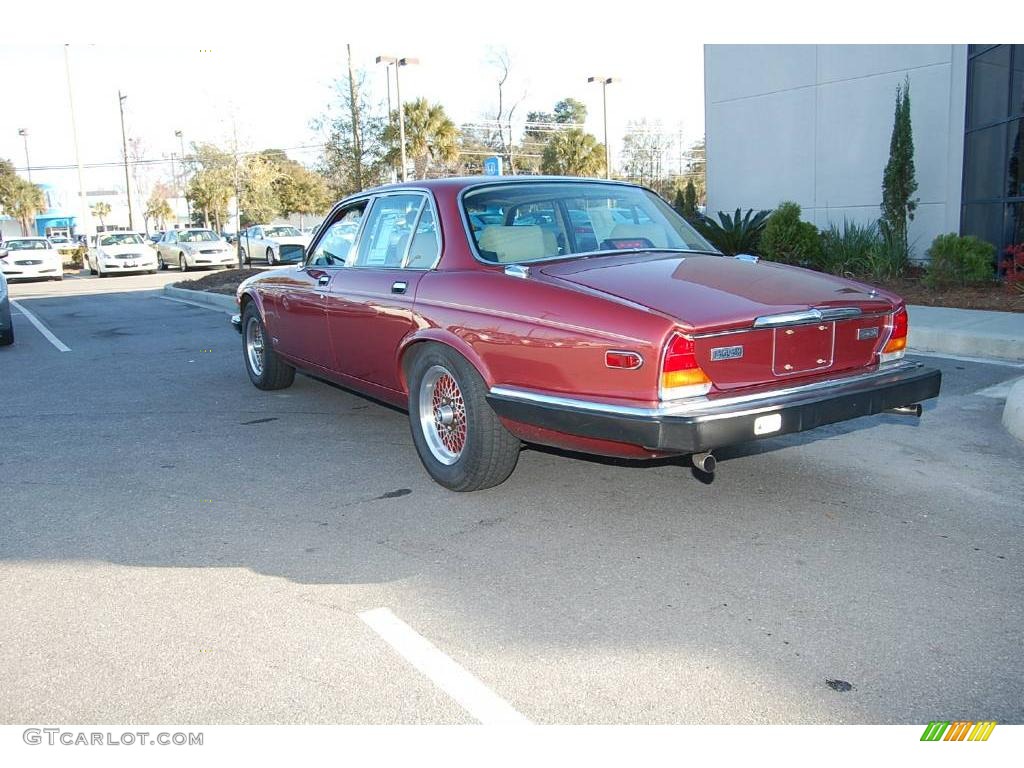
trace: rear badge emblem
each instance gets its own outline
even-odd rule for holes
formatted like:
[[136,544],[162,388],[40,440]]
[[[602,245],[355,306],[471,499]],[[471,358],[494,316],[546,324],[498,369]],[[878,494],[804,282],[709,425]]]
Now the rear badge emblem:
[[711,348],[711,360],[714,361],[728,360],[742,358],[744,349],[742,345],[735,346]]
[[879,328],[877,327],[858,328],[857,335],[857,340],[863,340],[876,339],[879,335]]

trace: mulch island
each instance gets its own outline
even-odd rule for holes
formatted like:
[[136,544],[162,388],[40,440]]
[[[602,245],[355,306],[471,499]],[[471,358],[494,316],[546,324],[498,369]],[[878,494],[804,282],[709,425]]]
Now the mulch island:
[[243,269],[215,270],[195,279],[185,280],[175,283],[175,287],[190,290],[197,290],[229,295],[234,295],[239,284],[245,279],[267,270],[263,269],[247,268]]

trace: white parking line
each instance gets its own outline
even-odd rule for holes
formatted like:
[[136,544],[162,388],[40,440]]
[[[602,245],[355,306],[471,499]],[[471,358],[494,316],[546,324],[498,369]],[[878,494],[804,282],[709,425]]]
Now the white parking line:
[[72,350],[68,347],[55,336],[36,316],[20,305],[17,301],[11,300],[11,305],[17,309],[22,314],[34,325],[47,340],[61,352],[68,352]]
[[527,725],[531,722],[488,688],[478,679],[396,616],[388,608],[378,608],[358,614],[360,619],[365,623],[414,667],[454,699],[470,714],[482,723],[488,725]]

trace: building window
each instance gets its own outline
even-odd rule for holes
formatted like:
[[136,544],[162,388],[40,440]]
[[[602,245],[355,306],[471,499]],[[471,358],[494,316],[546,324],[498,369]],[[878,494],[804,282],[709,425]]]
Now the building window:
[[961,234],[975,235],[992,243],[1002,252],[1009,245],[1024,243],[1024,72],[1024,45],[971,45],[968,50],[967,104],[961,221]]

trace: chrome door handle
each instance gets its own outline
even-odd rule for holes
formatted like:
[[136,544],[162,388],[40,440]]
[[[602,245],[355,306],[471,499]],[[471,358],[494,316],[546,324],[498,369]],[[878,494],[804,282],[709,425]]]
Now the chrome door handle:
[[392,284],[391,288],[391,292],[395,294],[404,294],[407,289],[407,282],[403,281],[397,281]]
[[318,285],[323,286],[327,285],[330,281],[331,278],[330,275],[321,275],[318,279]]

